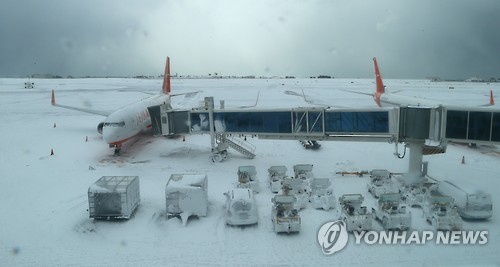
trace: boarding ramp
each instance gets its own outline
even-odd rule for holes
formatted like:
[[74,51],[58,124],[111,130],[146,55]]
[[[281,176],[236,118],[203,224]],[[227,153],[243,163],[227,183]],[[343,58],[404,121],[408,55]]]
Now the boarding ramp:
[[229,147],[233,148],[235,150],[241,154],[248,158],[255,158],[256,155],[254,153],[256,149],[254,145],[247,142],[245,140],[238,137],[225,135],[226,134],[216,134],[216,139],[218,143],[227,143]]

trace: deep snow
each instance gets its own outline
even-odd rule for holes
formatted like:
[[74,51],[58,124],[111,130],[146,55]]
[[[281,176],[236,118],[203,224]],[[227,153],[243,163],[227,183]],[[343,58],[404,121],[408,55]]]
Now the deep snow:
[[[35,89],[24,89],[24,79],[0,79],[1,152],[0,157],[0,266],[97,265],[121,266],[126,265],[309,265],[313,266],[341,264],[350,265],[500,265],[498,226],[500,151],[497,146],[481,146],[475,149],[455,144],[449,146],[446,154],[427,156],[430,174],[435,178],[472,183],[480,190],[491,192],[493,199],[493,217],[486,221],[464,221],[464,229],[489,230],[488,244],[480,245],[354,245],[352,233],[347,247],[331,256],[324,256],[316,240],[316,234],[322,223],[339,218],[335,211],[313,210],[310,205],[301,212],[302,228],[299,234],[274,234],[270,218],[272,193],[268,187],[267,169],[275,164],[288,166],[288,174],[292,176],[293,164],[314,163],[314,176],[332,178],[336,198],[345,193],[363,193],[367,206],[374,206],[375,201],[366,191],[367,177],[336,175],[337,171],[356,171],[386,168],[393,172],[404,172],[408,167],[408,158],[398,159],[393,155],[394,146],[386,143],[322,142],[319,151],[304,150],[298,141],[261,140],[248,137],[249,142],[257,146],[256,159],[248,160],[232,150],[226,163],[214,163],[209,159],[210,141],[207,135],[186,136],[185,142],[180,138],[153,137],[147,132],[124,146],[122,155],[116,157],[95,129],[102,117],[50,106],[50,90],[55,89],[58,103],[102,110],[112,110],[147,96],[139,91],[156,92],[160,90],[162,80],[107,79],[34,80]],[[172,104],[175,108],[189,108],[199,105],[205,96],[214,96],[217,107],[220,100],[225,100],[226,109],[253,105],[260,96],[255,108],[323,106],[340,107],[377,107],[370,97],[346,92],[341,89],[373,92],[373,80],[343,79],[197,80],[173,79],[173,94],[202,90],[198,95],[173,97]],[[141,203],[133,218],[127,221],[93,221],[89,219],[87,193],[88,187],[103,175],[136,175],[140,177]],[[177,218],[167,220],[165,216],[165,184],[172,173],[204,173],[208,174],[209,216],[190,220],[185,228]],[[402,90],[400,94],[444,100],[461,105],[475,106],[487,103],[490,88],[500,96],[500,84],[464,83],[433,83],[426,81],[385,80],[388,90]],[[237,168],[242,165],[256,165],[262,191],[255,196],[259,210],[259,222],[257,226],[243,228],[226,226],[223,213],[224,193],[237,184]],[[412,208],[414,229],[431,229],[430,223],[424,221],[421,208]],[[373,222],[377,229],[383,229],[378,222]],[[463,155],[466,163],[460,164]],[[51,149],[56,153],[50,157]]]

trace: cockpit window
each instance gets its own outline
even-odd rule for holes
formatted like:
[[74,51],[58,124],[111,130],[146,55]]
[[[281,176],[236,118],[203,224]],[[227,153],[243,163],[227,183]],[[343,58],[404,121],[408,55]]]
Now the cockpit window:
[[125,124],[125,122],[123,121],[119,122],[106,122],[102,125],[105,127],[123,127]]

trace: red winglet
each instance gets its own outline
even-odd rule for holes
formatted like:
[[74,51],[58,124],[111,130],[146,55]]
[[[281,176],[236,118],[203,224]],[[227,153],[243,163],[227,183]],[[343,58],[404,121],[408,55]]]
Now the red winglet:
[[164,76],[163,84],[162,89],[163,87],[163,92],[166,94],[170,94],[171,90],[170,81],[170,58],[168,57],[167,56],[166,65]]
[[493,93],[491,89],[490,91],[490,103],[488,104],[492,105],[496,105],[495,104]]

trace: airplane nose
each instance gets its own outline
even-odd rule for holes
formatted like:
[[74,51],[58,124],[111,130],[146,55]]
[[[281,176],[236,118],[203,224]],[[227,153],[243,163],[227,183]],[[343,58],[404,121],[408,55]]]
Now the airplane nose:
[[102,130],[102,134],[103,140],[109,144],[112,144],[120,140],[120,137],[116,128],[114,127],[104,126]]

